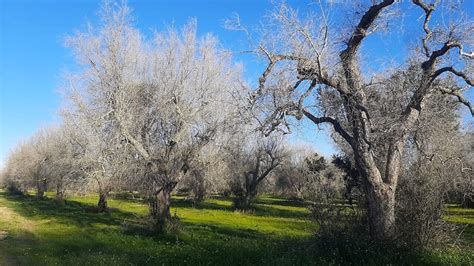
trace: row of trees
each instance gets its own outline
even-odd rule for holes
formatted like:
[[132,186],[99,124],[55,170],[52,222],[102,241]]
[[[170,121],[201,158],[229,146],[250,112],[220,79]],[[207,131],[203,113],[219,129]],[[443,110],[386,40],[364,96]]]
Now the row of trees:
[[71,188],[76,185],[80,186],[83,182],[83,171],[80,161],[84,153],[81,144],[77,142],[73,132],[69,131],[64,127],[52,128],[39,131],[27,141],[18,145],[10,154],[3,170],[3,178],[8,190],[13,193],[22,193],[30,188],[36,189],[36,197],[40,199],[44,199],[44,193],[53,186],[56,193],[56,200],[60,203],[64,202],[65,188]]
[[161,230],[170,216],[170,205],[171,193],[180,185],[189,184],[196,199],[202,198],[209,189],[221,189],[231,183],[231,189],[239,199],[238,208],[247,209],[257,192],[257,187],[281,162],[285,155],[283,139],[275,134],[268,138],[257,132],[253,120],[254,112],[246,107],[248,92],[242,84],[240,67],[231,61],[231,53],[222,48],[215,37],[209,34],[199,39],[196,35],[196,24],[193,20],[181,30],[171,28],[164,32],[155,34],[149,41],[133,26],[128,7],[110,5],[106,3],[103,8],[102,21],[98,28],[91,27],[68,38],[67,45],[71,47],[80,66],[80,71],[68,75],[65,106],[62,111],[63,121],[61,126],[40,131],[28,141],[18,146],[10,155],[6,164],[5,175],[11,189],[25,190],[32,187],[36,188],[38,198],[42,198],[48,187],[56,186],[56,199],[62,203],[66,187],[85,192],[97,191],[99,195],[98,207],[101,212],[107,210],[107,199],[112,191],[132,190],[142,192],[149,206],[149,213],[154,229]]
[[[242,79],[241,66],[234,64],[230,52],[224,49],[212,34],[197,38],[195,21],[180,30],[170,29],[146,39],[134,26],[127,7],[104,4],[101,23],[98,28],[91,27],[68,38],[67,43],[75,53],[81,71],[68,75],[63,126],[57,129],[41,132],[15,150],[8,159],[6,171],[9,182],[37,188],[39,198],[48,183],[56,185],[59,202],[68,183],[90,188],[91,180],[100,196],[99,206],[103,211],[107,206],[107,196],[113,190],[137,190],[145,195],[154,227],[160,230],[170,216],[169,210],[171,193],[182,184],[192,184],[192,193],[196,199],[202,198],[207,188],[216,189],[229,184],[231,192],[237,196],[236,207],[247,208],[261,183],[273,172],[280,187],[295,192],[297,197],[328,193],[334,197],[343,194],[350,198],[356,191],[364,198],[371,236],[380,240],[393,239],[397,229],[396,208],[406,203],[402,199],[412,199],[430,186],[422,187],[420,191],[402,190],[401,185],[423,177],[432,180],[434,173],[443,177],[449,176],[445,169],[462,170],[456,186],[469,187],[463,197],[468,203],[472,192],[472,169],[472,135],[461,133],[457,108],[459,104],[466,105],[474,115],[474,109],[461,92],[474,85],[472,78],[474,55],[466,51],[474,47],[473,24],[462,15],[462,10],[454,4],[444,6],[417,0],[411,0],[424,19],[419,26],[423,33],[418,35],[422,47],[405,52],[410,58],[380,73],[368,74],[362,67],[370,64],[361,53],[361,47],[368,36],[382,29],[390,31],[400,18],[394,10],[405,7],[393,0],[382,0],[347,7],[359,9],[350,27],[335,27],[339,21],[332,21],[325,6],[320,3],[318,12],[310,12],[304,17],[286,4],[278,5],[263,24],[262,39],[249,49],[262,57],[267,63],[255,87]],[[334,160],[335,166],[301,152],[288,152],[280,134],[289,132],[293,122],[304,118],[317,125],[325,123],[332,126],[333,137],[345,156]],[[433,22],[437,8],[443,13],[458,14],[460,21],[447,25]],[[249,33],[238,18],[226,22],[227,27]],[[445,199],[440,191],[435,199]],[[342,192],[333,187],[345,187]]]

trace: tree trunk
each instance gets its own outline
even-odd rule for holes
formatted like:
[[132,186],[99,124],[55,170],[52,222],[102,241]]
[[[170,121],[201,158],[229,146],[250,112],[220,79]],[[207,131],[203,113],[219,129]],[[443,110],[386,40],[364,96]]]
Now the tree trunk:
[[303,200],[303,193],[301,188],[296,188],[296,198],[299,200]]
[[474,201],[472,197],[468,196],[464,196],[462,200],[461,206],[464,208],[474,208]]
[[253,199],[253,193],[248,191],[246,191],[246,192],[240,200],[239,204],[238,209],[243,210],[248,210],[250,208],[252,199]]
[[98,210],[100,212],[104,212],[108,211],[108,205],[107,201],[108,193],[106,192],[100,191],[102,192],[99,192]]
[[171,217],[170,211],[171,197],[171,193],[176,185],[176,182],[173,182],[166,185],[161,189],[159,193],[153,196],[149,200],[149,214],[152,221],[152,229],[157,232],[163,232],[166,228],[167,223]]
[[59,204],[64,204],[64,190],[62,182],[58,182],[56,189],[56,202]]
[[[373,154],[369,150],[362,147],[355,156],[356,164],[363,179],[367,203],[369,232],[370,236],[379,241],[390,241],[394,238],[395,220],[395,192],[398,176],[390,172],[386,172],[388,176],[390,173],[392,183],[386,183],[383,179],[378,168],[377,167],[373,158]],[[398,164],[392,164],[394,172],[398,172]]]
[[378,240],[386,241],[392,239],[394,235],[395,215],[395,192],[388,184],[379,184],[375,186],[370,184],[366,185],[367,206],[369,227],[371,236]]
[[249,209],[250,208],[252,199],[256,196],[257,192],[257,178],[251,174],[250,175],[246,177],[246,181],[242,193],[237,199],[235,203],[235,207],[240,210],[244,211]]
[[203,179],[197,181],[197,185],[196,183],[193,187],[193,205],[198,202],[202,202],[206,194],[206,190],[205,186],[204,181]]
[[36,198],[39,199],[44,199],[44,194],[46,190],[47,186],[47,184],[45,180],[41,180],[37,182],[37,189]]
[[39,199],[44,199],[44,190],[39,187],[37,189],[36,198]]

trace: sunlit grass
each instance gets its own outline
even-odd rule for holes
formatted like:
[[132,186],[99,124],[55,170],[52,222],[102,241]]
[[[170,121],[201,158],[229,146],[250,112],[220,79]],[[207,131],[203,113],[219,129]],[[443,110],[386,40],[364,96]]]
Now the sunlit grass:
[[[181,197],[174,197],[171,212],[179,217],[181,225],[179,232],[160,235],[152,234],[144,228],[140,222],[147,213],[147,205],[138,200],[109,199],[110,213],[96,213],[91,211],[97,202],[97,196],[74,197],[68,198],[66,204],[62,206],[56,204],[52,199],[54,195],[49,193],[46,200],[37,200],[33,197],[11,197],[0,191],[0,229],[10,232],[8,238],[0,242],[0,265],[141,265],[145,264],[158,265],[173,265],[177,264],[198,265],[270,265],[335,264],[338,260],[329,254],[325,256],[316,256],[314,250],[314,237],[317,227],[309,218],[309,213],[303,202],[293,202],[278,197],[264,196],[256,200],[253,210],[247,213],[233,211],[231,200],[216,197],[195,205]],[[457,253],[424,254],[415,261],[425,264],[470,261]],[[468,224],[474,222],[473,211],[452,207],[448,208],[449,218],[464,219],[459,221]],[[393,257],[377,255],[363,260],[369,264],[385,264],[391,261]]]
[[474,225],[474,209],[471,209],[461,208],[455,205],[448,205],[447,209],[446,210],[446,214],[444,217],[446,221],[452,222],[466,224]]
[[[182,228],[178,234],[151,235],[132,230],[128,231],[128,226],[146,215],[148,206],[138,201],[109,199],[110,213],[98,213],[88,212],[97,202],[97,196],[73,197],[69,198],[65,206],[58,206],[51,200],[38,201],[32,197],[22,198],[14,198],[0,194],[0,206],[4,206],[15,213],[15,217],[0,217],[0,230],[7,230],[11,233],[7,240],[0,242],[1,255],[5,264],[20,264],[51,265],[59,263],[64,264],[99,264],[103,265],[134,264],[206,263],[217,264],[223,262],[234,264],[238,262],[263,262],[271,258],[289,262],[301,260],[305,256],[299,256],[297,252],[287,249],[288,243],[300,242],[313,235],[316,229],[315,224],[305,217],[279,217],[277,211],[266,213],[262,210],[247,214],[231,210],[231,200],[211,199],[195,206],[179,197],[174,198],[172,212],[180,217]],[[34,227],[30,232],[17,223],[17,217],[29,221]],[[305,211],[304,207],[299,207],[298,216]],[[289,211],[287,207],[282,207],[282,211]]]

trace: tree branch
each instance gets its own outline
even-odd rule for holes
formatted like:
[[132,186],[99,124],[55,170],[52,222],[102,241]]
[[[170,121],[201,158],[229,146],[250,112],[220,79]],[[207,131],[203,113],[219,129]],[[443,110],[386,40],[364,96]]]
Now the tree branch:
[[289,60],[292,61],[296,61],[302,59],[298,57],[293,55],[273,55],[267,51],[262,47],[260,47],[260,49],[267,57],[269,61],[268,65],[267,66],[262,74],[259,79],[259,85],[257,89],[251,96],[251,101],[255,101],[256,98],[262,94],[265,86],[265,83],[273,68],[279,61]]
[[339,122],[335,119],[330,117],[316,117],[312,114],[304,109],[302,109],[303,114],[308,118],[315,124],[328,123],[332,124],[335,131],[342,137],[352,146],[353,144],[353,137],[348,134],[343,128]]
[[[433,73],[431,80],[432,81],[434,80],[442,74],[446,72],[451,73],[461,78],[464,82],[468,84],[469,86],[474,87],[474,80],[470,79],[464,72],[458,71],[451,66],[447,66],[449,67],[444,67],[439,69]],[[462,94],[462,90],[460,89],[452,89],[440,87],[441,88],[437,88],[444,94],[448,94],[456,97],[460,103],[464,104],[465,106],[469,108],[469,112],[470,111],[472,116],[474,116],[474,108],[469,101]]]
[[453,48],[457,48],[459,49],[459,53],[462,57],[466,57],[470,59],[474,59],[474,52],[469,54],[464,52],[463,47],[463,46],[459,41],[455,40],[450,40],[446,42],[445,42],[443,46],[440,49],[433,51],[429,57],[429,59],[422,63],[421,67],[425,70],[426,70],[430,69],[435,63],[438,58],[444,55],[450,50]]
[[444,67],[439,69],[433,73],[431,81],[432,81],[442,74],[446,72],[449,72],[461,78],[469,85],[473,87],[474,87],[474,80],[470,79],[464,72],[458,71],[451,66],[447,67]]
[[429,23],[432,14],[436,7],[432,4],[428,5],[421,0],[412,0],[413,3],[421,8],[422,8],[425,13],[425,19],[423,24],[423,28],[426,34],[422,41],[425,54],[428,58],[430,55],[430,51],[427,43],[430,38],[431,38],[432,34],[432,33],[429,28]]
[[448,94],[456,97],[460,103],[464,104],[469,110],[472,116],[474,117],[474,107],[462,94],[462,90],[460,89],[454,89],[444,88],[440,87],[442,88],[437,88],[444,94]]
[[380,3],[373,5],[367,10],[360,20],[348,42],[346,48],[339,54],[342,64],[346,81],[346,85],[348,86],[350,90],[361,90],[361,80],[360,66],[357,65],[356,58],[357,51],[364,38],[369,34],[368,30],[372,25],[383,9],[394,3],[394,0],[385,0]]
[[279,163],[275,164],[273,164],[268,168],[267,168],[265,172],[260,175],[256,181],[257,184],[261,182],[271,171],[279,165]]
[[302,118],[303,114],[303,105],[304,101],[311,93],[317,84],[318,83],[314,80],[313,80],[310,85],[308,89],[300,96],[297,107],[298,109],[296,117],[299,121]]
[[368,30],[372,25],[375,20],[383,9],[389,6],[394,3],[394,0],[385,0],[380,3],[371,6],[362,17],[355,29],[352,35],[347,44],[347,48],[341,53],[341,57],[346,57],[344,56],[352,57],[364,38],[368,35]]

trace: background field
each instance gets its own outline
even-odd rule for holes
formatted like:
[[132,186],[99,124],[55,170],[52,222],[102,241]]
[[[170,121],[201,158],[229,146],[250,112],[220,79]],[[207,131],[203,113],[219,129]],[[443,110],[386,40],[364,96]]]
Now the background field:
[[32,197],[11,197],[0,191],[0,230],[7,231],[9,235],[6,239],[0,242],[0,265],[140,265],[144,264],[157,265],[183,264],[194,265],[283,265],[319,264],[386,264],[391,262],[417,264],[471,264],[474,260],[472,245],[474,241],[474,210],[457,208],[454,204],[448,206],[446,220],[467,225],[461,240],[463,244],[461,249],[448,247],[444,250],[430,253],[405,253],[380,251],[376,252],[363,250],[367,246],[362,243],[354,243],[347,255],[340,251],[322,250],[315,236],[318,228],[315,223],[310,220],[308,211],[302,203],[296,203],[280,198],[265,196],[258,199],[252,212],[245,214],[233,211],[229,199],[213,198],[195,206],[181,197],[174,197],[172,211],[181,219],[177,233],[155,236],[138,223],[138,217],[146,215],[147,206],[137,200],[110,200],[111,213],[94,213],[94,206],[97,201],[95,196],[69,198],[65,206],[59,206],[51,199],[39,201]]

